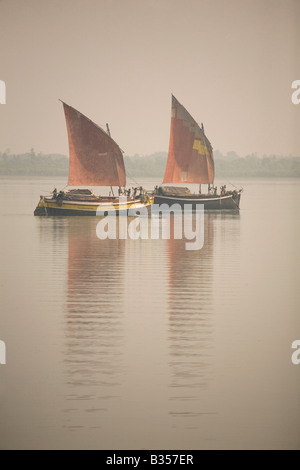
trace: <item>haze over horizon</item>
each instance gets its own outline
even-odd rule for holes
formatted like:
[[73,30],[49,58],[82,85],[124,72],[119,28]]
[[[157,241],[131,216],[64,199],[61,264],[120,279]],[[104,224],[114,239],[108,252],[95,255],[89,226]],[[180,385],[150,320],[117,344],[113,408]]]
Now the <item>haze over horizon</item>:
[[172,92],[199,123],[203,121],[206,133],[214,148],[224,153],[234,151],[241,156],[253,153],[300,156],[300,106],[292,103],[292,82],[300,78],[300,34],[296,24],[300,16],[300,2],[296,0],[253,0],[249,2],[238,0],[70,0],[39,1],[0,0],[0,36],[1,58],[0,79],[6,82],[6,105],[0,105],[0,152],[8,148],[13,153],[23,153],[34,147],[36,152],[68,154],[67,134],[63,110],[59,98],[74,107],[101,126],[109,123],[112,136],[127,155],[139,154],[144,155],[168,150]]

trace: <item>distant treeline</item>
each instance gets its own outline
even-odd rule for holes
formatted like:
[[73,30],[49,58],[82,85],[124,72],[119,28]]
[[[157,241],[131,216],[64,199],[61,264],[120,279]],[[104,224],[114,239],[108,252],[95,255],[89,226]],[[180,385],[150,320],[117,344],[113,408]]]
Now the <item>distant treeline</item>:
[[16,155],[8,153],[0,153],[0,175],[25,175],[32,176],[36,175],[39,176],[64,176],[68,174],[69,159],[66,156],[58,154],[41,154],[43,153],[36,154],[32,149],[30,153]]
[[[254,154],[244,157],[240,157],[234,152],[228,152],[225,156],[217,150],[214,153],[216,177],[300,177],[300,157],[271,155],[260,157]],[[28,153],[24,154],[14,155],[8,152],[0,153],[0,175],[15,175],[64,176],[68,174],[68,159],[65,155],[55,154],[36,154],[33,149]],[[124,157],[126,171],[129,177],[157,177],[162,179],[165,169],[167,158],[167,152],[161,152],[145,156],[141,156],[137,155]]]

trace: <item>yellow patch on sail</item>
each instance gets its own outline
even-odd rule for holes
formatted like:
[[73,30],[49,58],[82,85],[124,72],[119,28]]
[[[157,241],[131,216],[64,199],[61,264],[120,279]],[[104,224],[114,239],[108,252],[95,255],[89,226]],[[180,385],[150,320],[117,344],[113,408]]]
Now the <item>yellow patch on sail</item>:
[[203,155],[204,157],[208,151],[205,145],[202,144],[201,140],[197,139],[195,139],[193,145],[193,149],[197,150],[199,155]]

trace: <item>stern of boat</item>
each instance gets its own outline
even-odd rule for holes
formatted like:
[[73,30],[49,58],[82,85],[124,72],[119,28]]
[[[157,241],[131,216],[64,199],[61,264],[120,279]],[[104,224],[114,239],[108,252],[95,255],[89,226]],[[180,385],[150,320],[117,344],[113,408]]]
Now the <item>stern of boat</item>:
[[241,189],[233,191],[232,195],[232,199],[235,204],[237,207],[237,209],[240,209],[240,203],[241,195],[243,191],[243,188],[241,188]]
[[47,215],[46,210],[44,199],[43,195],[42,197],[41,195],[40,198],[39,202],[34,211],[34,216],[45,216]]

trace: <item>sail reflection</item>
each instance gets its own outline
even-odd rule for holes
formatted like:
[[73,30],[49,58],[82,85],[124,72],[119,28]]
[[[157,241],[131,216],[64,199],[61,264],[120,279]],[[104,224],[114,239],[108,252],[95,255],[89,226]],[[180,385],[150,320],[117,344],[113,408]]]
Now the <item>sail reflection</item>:
[[[168,303],[169,315],[169,364],[171,375],[169,389],[171,405],[169,412],[171,416],[179,418],[186,417],[195,417],[201,415],[203,410],[201,403],[202,390],[208,388],[213,374],[214,324],[212,298],[213,281],[214,271],[213,267],[214,233],[214,215],[205,213],[204,222],[204,244],[202,249],[189,251],[185,249],[186,239],[176,240],[172,236],[168,243],[169,267]],[[199,400],[199,405],[195,404]]]
[[68,273],[68,280],[66,300],[66,361],[68,365],[68,383],[73,386],[80,385],[115,385],[119,384],[118,373],[120,367],[121,345],[123,340],[122,325],[123,312],[122,305],[123,293],[121,272],[123,268],[124,240],[99,240],[96,235],[96,225],[98,221],[91,218],[83,220],[76,218],[69,218],[68,223],[69,242]]

